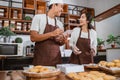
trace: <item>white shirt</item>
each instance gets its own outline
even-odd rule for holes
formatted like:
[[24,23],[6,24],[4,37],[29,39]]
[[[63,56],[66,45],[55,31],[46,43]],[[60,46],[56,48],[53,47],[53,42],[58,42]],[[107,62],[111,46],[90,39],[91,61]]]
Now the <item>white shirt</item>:
[[[37,14],[39,15],[35,15],[32,21],[31,28],[30,30],[34,30],[39,32],[39,34],[43,34],[44,31],[47,23],[46,16],[46,14]],[[64,30],[63,24],[58,20],[56,18],[56,22],[57,26],[61,29]],[[49,17],[48,18],[48,23],[54,26],[55,26],[55,20]]]
[[48,24],[55,26],[55,19],[51,18],[49,16],[47,17],[48,19]]
[[[97,52],[96,48],[97,50],[97,34],[95,30],[91,29],[90,29],[89,33],[90,31],[90,41],[91,49],[92,47],[95,51],[96,52]],[[80,36],[79,37],[80,29],[81,28],[76,27],[78,28],[74,28],[72,34],[71,33],[70,43],[69,43],[71,47],[74,45],[76,45],[77,41]],[[81,37],[84,38],[88,38],[88,33],[84,32],[81,32]]]

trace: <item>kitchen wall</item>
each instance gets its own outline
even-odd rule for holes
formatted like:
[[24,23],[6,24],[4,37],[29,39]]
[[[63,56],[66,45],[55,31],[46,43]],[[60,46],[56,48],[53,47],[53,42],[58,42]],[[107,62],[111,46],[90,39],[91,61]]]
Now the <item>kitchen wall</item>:
[[65,3],[70,4],[81,6],[87,6],[87,0],[63,0]]
[[[87,6],[88,1],[86,0],[62,0],[65,2],[63,3],[70,4],[83,6]],[[47,1],[51,1],[49,0],[44,0]]]
[[120,0],[87,0],[87,6],[95,9],[95,15],[97,15],[115,6],[116,5],[120,4]]
[[[120,35],[120,14],[116,14],[118,15],[115,15],[111,17],[106,19],[99,22],[96,22],[96,29],[98,36],[99,37],[105,40],[106,40],[107,36],[110,34],[116,35]],[[119,4],[120,4],[120,0],[87,0],[88,2],[87,3],[88,5],[87,6],[95,9],[95,15],[97,15],[115,6]],[[111,46],[106,44],[105,47],[107,48]]]
[[[107,39],[107,36],[111,34],[116,35],[120,35],[120,14],[116,14],[118,15],[115,15],[102,21],[98,22],[96,22],[96,29],[98,36],[99,37],[105,40]],[[111,46],[106,44],[105,48],[106,47],[107,48]]]

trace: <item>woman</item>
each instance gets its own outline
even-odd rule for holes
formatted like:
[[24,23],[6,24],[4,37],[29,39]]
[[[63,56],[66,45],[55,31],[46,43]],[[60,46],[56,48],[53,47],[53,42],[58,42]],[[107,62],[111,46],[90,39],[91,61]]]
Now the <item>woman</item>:
[[97,35],[95,30],[93,28],[91,24],[92,19],[92,15],[91,17],[90,13],[87,13],[83,12],[80,17],[80,27],[78,27],[74,28],[72,34],[71,33],[70,45],[73,52],[71,55],[70,60],[71,63],[78,64],[86,64],[93,63],[93,56],[97,55],[96,54],[97,39]]

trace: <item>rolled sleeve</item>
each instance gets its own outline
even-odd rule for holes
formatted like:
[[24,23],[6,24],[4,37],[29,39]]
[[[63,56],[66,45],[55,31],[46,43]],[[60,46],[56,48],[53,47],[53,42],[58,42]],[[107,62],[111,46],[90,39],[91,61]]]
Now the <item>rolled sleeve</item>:
[[31,28],[30,30],[34,30],[39,32],[39,28],[40,24],[39,26],[40,18],[38,15],[35,15],[32,21]]

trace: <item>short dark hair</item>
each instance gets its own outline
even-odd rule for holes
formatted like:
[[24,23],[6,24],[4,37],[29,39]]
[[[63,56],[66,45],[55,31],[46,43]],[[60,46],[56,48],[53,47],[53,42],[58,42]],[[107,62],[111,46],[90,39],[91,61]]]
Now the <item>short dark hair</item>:
[[[52,8],[53,4],[52,3],[49,7],[49,10]],[[57,3],[54,5],[59,5]]]

